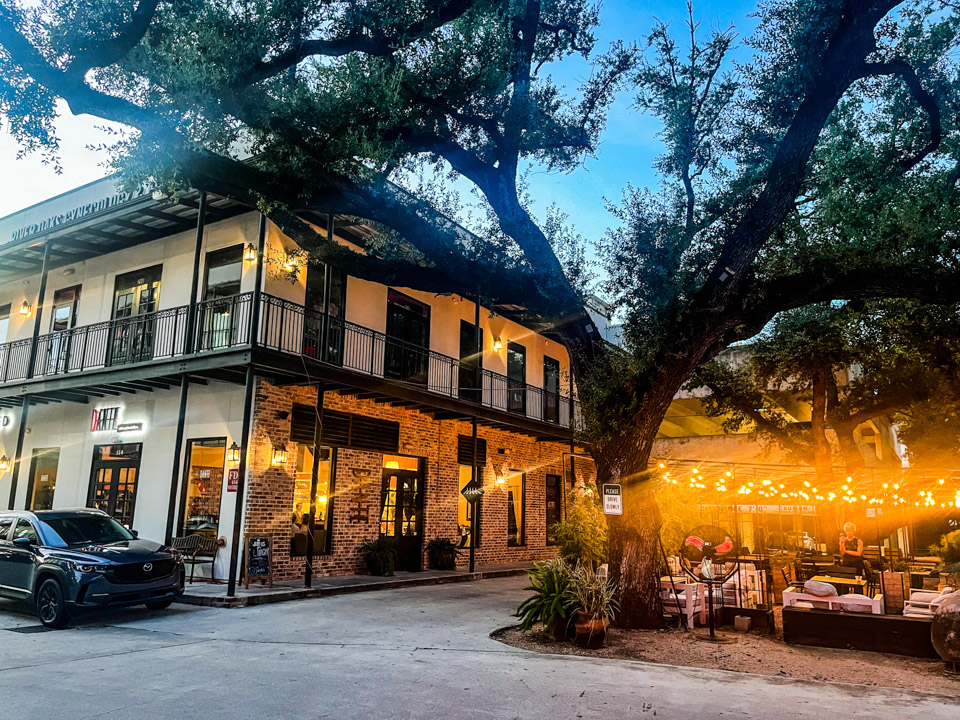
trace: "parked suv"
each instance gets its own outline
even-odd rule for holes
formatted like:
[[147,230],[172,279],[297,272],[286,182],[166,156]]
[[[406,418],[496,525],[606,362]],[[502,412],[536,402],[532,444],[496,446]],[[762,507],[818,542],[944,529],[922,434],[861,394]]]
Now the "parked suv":
[[175,551],[158,543],[140,539],[104,512],[93,509],[70,510],[27,512],[0,512],[0,596],[31,601],[43,625],[54,628],[64,628],[72,609],[80,607],[143,605],[155,610],[166,608],[184,591],[184,569],[182,557]]

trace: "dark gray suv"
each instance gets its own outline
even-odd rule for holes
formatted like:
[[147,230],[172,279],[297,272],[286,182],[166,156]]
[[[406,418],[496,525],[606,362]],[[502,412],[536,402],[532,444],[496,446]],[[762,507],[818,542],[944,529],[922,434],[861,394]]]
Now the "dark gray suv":
[[166,609],[184,590],[184,569],[182,557],[175,551],[158,543],[140,539],[102,511],[91,509],[69,510],[28,512],[0,512],[0,596],[32,601],[43,625],[54,628],[64,627],[72,610],[77,607],[116,606],[144,604],[151,609]]

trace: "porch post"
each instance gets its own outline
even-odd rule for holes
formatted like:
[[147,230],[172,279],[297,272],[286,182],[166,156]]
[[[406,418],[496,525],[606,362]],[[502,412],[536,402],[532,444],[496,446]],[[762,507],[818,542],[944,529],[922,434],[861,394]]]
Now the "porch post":
[[[479,500],[468,504],[471,514],[470,546],[469,559],[469,572],[473,573],[475,569],[475,551],[477,543]],[[477,353],[477,378],[482,377],[480,370],[482,366],[482,341],[480,325],[480,292],[478,288],[475,300],[475,346]],[[471,471],[471,482],[475,483],[477,479],[477,445],[478,441],[477,434],[477,418],[475,414],[472,418],[472,448]]]
[[51,246],[51,242],[48,238],[44,245],[44,249],[40,282],[36,304],[35,319],[32,335],[27,373],[28,378],[34,377],[34,366],[36,361],[38,340],[40,331],[41,321],[49,268],[49,259]]
[[[167,518],[165,543],[170,544],[174,536],[174,526],[176,514],[178,488],[180,484],[180,475],[181,459],[185,425],[185,416],[188,397],[189,377],[185,372],[181,377],[181,382],[179,398],[179,405],[173,462]],[[181,522],[185,511],[186,497],[186,487],[181,491],[180,516]]]
[[[316,419],[314,423],[313,458],[309,512],[309,529],[307,540],[305,579],[305,587],[312,588],[312,564],[314,556],[315,542],[315,521],[317,504],[316,500],[320,459],[320,446],[321,442],[325,386],[321,380],[317,387]],[[324,526],[325,532],[329,526],[329,517]]]
[[195,342],[194,334],[197,326],[197,300],[201,258],[207,206],[207,195],[206,191],[201,191],[199,201],[199,209],[197,219],[195,248],[190,299],[187,313],[184,344],[184,354],[190,354],[199,344]]
[[250,342],[251,348],[256,347],[259,341],[260,329],[260,315],[263,273],[265,258],[266,216],[260,212],[258,232],[258,260],[255,272],[255,276],[251,307],[251,329]]
[[247,365],[245,384],[244,404],[241,437],[242,443],[240,459],[238,470],[238,483],[234,514],[228,581],[227,596],[232,598],[236,593],[236,587],[239,553],[241,542],[241,526],[243,518],[246,478],[250,449],[249,445],[251,425],[254,388],[256,378],[252,363]]
[[[328,263],[324,263],[324,289],[323,306],[322,351],[318,358],[322,361],[327,361],[329,353],[330,319],[331,281],[332,281],[333,267]],[[335,226],[335,217],[332,212],[328,214],[327,231],[327,238],[330,243],[334,242]]]
[[[11,478],[11,484],[8,505],[8,510],[13,510],[14,506],[17,487],[19,470],[21,465],[21,458],[23,450],[27,420],[28,420],[29,396],[24,396],[22,400],[22,404],[19,422],[18,435]],[[29,497],[26,502],[29,504]]]

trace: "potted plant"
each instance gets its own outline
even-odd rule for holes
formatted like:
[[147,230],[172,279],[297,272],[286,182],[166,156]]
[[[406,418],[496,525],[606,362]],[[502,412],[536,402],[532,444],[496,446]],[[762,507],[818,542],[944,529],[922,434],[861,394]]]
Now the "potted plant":
[[457,557],[461,554],[458,548],[453,541],[447,538],[434,538],[427,543],[427,551],[428,557],[431,567],[437,570],[455,570]]
[[365,542],[361,548],[367,567],[371,574],[377,576],[393,576],[398,556],[395,540],[385,537],[380,537],[375,540]]
[[527,572],[531,584],[525,589],[535,592],[518,607],[515,616],[521,618],[519,628],[523,631],[528,631],[537,623],[542,623],[546,630],[553,635],[555,641],[560,642],[565,639],[571,611],[570,582],[570,566],[560,558],[536,563],[534,569]]
[[576,611],[575,617],[576,641],[582,648],[597,649],[603,645],[609,624],[619,607],[615,598],[616,586],[604,576],[598,574],[591,568],[582,565],[571,573],[569,594]]

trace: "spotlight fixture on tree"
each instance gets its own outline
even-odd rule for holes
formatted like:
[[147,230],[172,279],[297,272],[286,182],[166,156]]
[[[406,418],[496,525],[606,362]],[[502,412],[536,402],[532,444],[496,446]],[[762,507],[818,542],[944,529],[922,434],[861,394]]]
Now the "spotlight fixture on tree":
[[241,449],[235,441],[231,445],[227,452],[227,458],[228,462],[235,463],[239,463],[241,456]]

